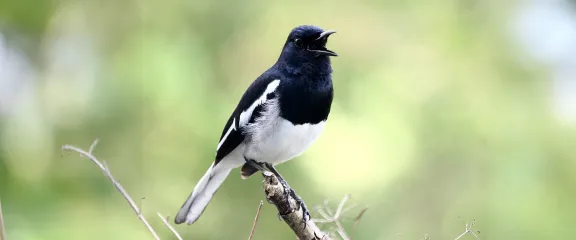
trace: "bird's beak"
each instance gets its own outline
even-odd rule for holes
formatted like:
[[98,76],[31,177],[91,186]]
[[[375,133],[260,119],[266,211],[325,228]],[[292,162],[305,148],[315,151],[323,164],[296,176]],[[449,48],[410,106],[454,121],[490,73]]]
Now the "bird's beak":
[[325,45],[328,37],[333,34],[337,32],[333,30],[328,30],[323,32],[322,32],[318,38],[315,40],[322,43],[320,48],[318,49],[310,49],[309,51],[315,52],[317,55],[318,56],[326,55],[329,56],[338,56],[338,54],[332,51],[327,49]]
[[318,38],[315,40],[320,40],[326,38],[332,34],[336,33],[337,32],[333,30],[329,30],[322,32]]

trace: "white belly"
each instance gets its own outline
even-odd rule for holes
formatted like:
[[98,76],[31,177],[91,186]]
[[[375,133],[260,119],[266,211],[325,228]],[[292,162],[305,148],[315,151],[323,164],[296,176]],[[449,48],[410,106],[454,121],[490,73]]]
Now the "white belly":
[[254,123],[247,125],[244,129],[247,138],[243,141],[244,147],[243,151],[246,158],[260,162],[266,162],[275,165],[291,159],[303,153],[318,137],[324,128],[325,121],[315,124],[306,124],[294,125],[289,121],[280,117],[277,99],[274,99],[267,102],[264,112]]
[[268,128],[261,128],[254,132],[247,143],[244,155],[248,158],[260,162],[266,162],[274,164],[278,164],[291,159],[303,153],[318,137],[324,128],[325,123],[324,121],[317,124],[310,124],[294,125],[290,122],[284,119],[278,117]]

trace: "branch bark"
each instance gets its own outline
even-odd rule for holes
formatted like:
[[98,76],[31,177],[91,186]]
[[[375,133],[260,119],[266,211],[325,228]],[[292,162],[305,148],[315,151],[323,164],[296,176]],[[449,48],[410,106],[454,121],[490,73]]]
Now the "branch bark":
[[[262,172],[264,179],[264,189],[268,202],[276,206],[280,215],[300,240],[330,240],[329,236],[321,231],[312,219],[304,220],[304,215],[302,210],[296,200],[289,194],[286,197],[284,188],[277,177],[269,171]],[[69,145],[64,145],[61,150],[76,152],[92,161],[108,178],[125,199],[136,214],[139,219],[148,229],[155,239],[160,239],[154,230],[142,214],[141,211],[123,187],[115,179],[104,161],[100,161],[92,154],[98,142],[96,139],[87,152],[77,147]],[[166,225],[175,235],[178,239],[182,239],[178,233],[170,226],[160,214],[158,214]],[[253,233],[259,213],[261,205],[260,204],[258,211],[250,237],[252,237]]]
[[311,219],[304,221],[303,213],[295,199],[291,195],[286,196],[284,192],[284,188],[276,176],[270,172],[266,171],[262,173],[264,180],[264,189],[268,202],[276,206],[282,218],[293,231],[300,240],[330,240],[329,236],[321,231]]

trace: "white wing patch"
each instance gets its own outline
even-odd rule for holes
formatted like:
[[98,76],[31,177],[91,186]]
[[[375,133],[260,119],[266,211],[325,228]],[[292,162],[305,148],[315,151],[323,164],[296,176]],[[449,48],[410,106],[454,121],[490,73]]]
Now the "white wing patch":
[[228,137],[232,130],[236,130],[235,118],[234,118],[232,123],[231,125],[224,136],[222,138],[217,147],[217,152],[221,146],[225,141],[227,137]]
[[277,79],[269,83],[266,89],[262,95],[247,109],[240,114],[239,125],[240,126],[245,126],[249,121],[252,115],[254,110],[257,106],[265,103],[266,102],[266,98],[268,94],[274,92],[279,85],[281,80]]

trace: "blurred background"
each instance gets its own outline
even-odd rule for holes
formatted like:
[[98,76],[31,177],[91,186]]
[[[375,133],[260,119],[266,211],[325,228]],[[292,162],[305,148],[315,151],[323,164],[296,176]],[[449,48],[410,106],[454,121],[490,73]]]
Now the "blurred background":
[[[291,28],[305,23],[339,31],[329,39],[329,48],[341,55],[333,59],[335,99],[326,129],[316,143],[301,157],[280,166],[279,170],[311,208],[327,202],[334,207],[346,193],[357,207],[345,213],[343,225],[355,239],[448,239],[455,239],[474,218],[480,239],[569,239],[576,235],[576,14],[576,1],[548,0],[503,1],[455,0],[272,1],[128,0],[0,0],[0,192],[8,240],[65,239],[153,239],[126,203],[94,164],[76,154],[61,152],[61,145],[70,144],[87,149],[96,137],[101,140],[95,152],[143,209],[144,214],[163,239],[175,239],[156,216],[156,212],[173,216],[213,160],[221,130],[245,89],[256,77],[275,62]],[[196,224],[176,226],[185,239],[247,239],[259,201],[264,199],[260,175],[243,181],[235,169]],[[275,207],[265,202],[254,239],[295,239],[288,226],[277,220]],[[363,207],[369,207],[357,228],[353,229],[354,220]],[[321,225],[329,232],[333,225]]]

